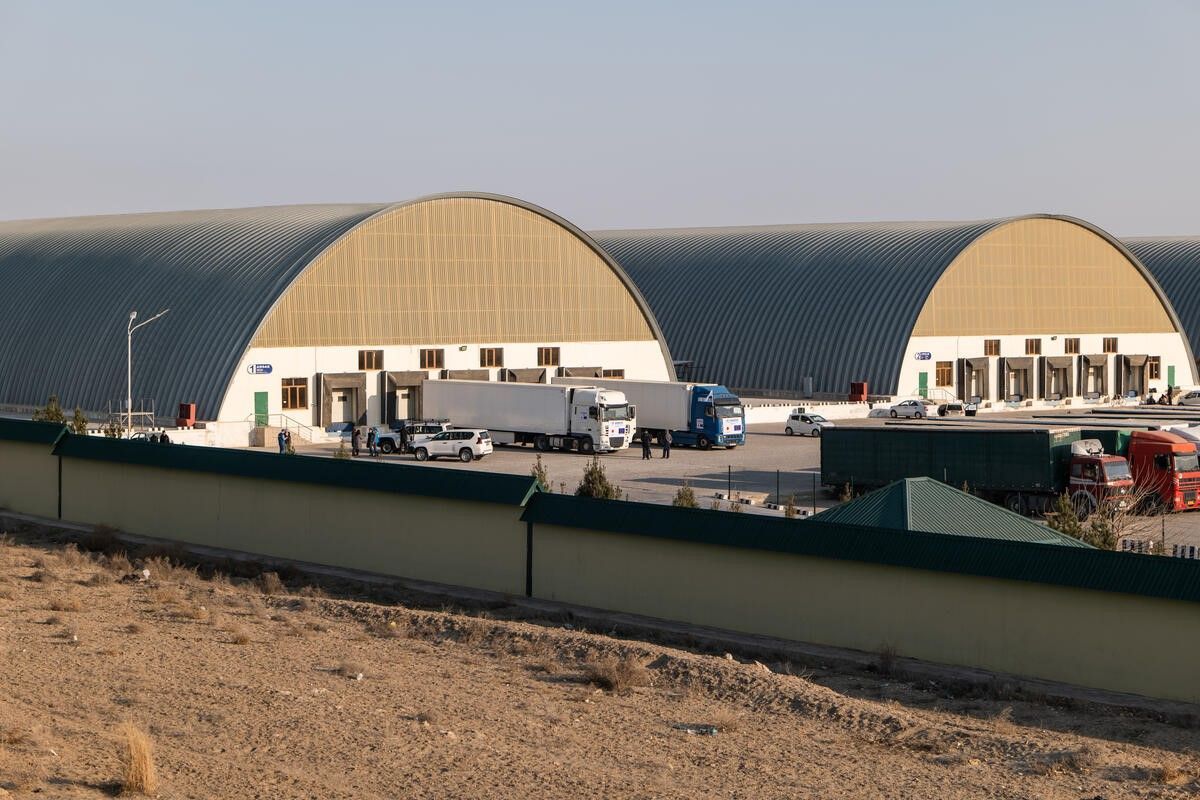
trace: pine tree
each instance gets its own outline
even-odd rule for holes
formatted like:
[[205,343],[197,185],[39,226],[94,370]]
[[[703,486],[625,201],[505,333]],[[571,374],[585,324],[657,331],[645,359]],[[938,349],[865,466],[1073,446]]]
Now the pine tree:
[[695,494],[689,483],[686,480],[678,490],[672,502],[672,506],[687,508],[699,508],[698,503],[696,499]]
[[1097,513],[1090,518],[1082,531],[1080,538],[1085,542],[1099,549],[1110,550],[1116,550],[1118,538],[1112,519],[1108,515],[1101,513]]
[[79,406],[76,406],[74,412],[70,425],[72,432],[76,434],[83,435],[87,434],[89,421]]
[[34,411],[32,415],[32,420],[62,424],[66,424],[66,418],[56,394],[51,394],[45,407]]
[[1064,493],[1057,498],[1054,510],[1047,515],[1048,526],[1056,531],[1080,540],[1084,540],[1084,533],[1083,526],[1068,494]]
[[620,487],[611,483],[608,479],[603,465],[600,460],[599,456],[594,456],[585,468],[583,476],[575,492],[575,496],[581,496],[617,500],[621,499],[622,493]]

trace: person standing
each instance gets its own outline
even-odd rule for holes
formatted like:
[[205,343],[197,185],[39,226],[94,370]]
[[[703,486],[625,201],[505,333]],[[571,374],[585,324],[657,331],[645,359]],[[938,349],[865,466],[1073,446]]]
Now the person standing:
[[648,460],[652,458],[651,445],[651,437],[649,429],[641,429],[641,438],[642,460]]
[[375,457],[378,455],[376,446],[377,434],[375,427],[368,427],[367,438],[367,446],[368,452],[371,457]]
[[662,458],[669,459],[671,451],[672,439],[670,432],[668,430],[664,430],[662,434]]
[[360,447],[361,433],[358,427],[354,426],[352,430],[351,438],[352,452],[352,457],[358,457],[360,454]]
[[402,454],[408,451],[408,434],[406,421],[400,421],[399,434],[399,452]]
[[279,454],[285,454],[286,450],[286,436],[284,430],[281,429],[278,434],[277,438],[279,451]]

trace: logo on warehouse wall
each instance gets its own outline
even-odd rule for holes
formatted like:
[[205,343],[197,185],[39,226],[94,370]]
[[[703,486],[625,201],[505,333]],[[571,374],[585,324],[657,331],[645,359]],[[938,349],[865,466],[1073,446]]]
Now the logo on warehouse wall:
[[925,351],[915,352],[914,357],[916,360],[923,361],[931,360],[932,355],[931,352]]
[[247,373],[254,375],[263,375],[272,373],[273,369],[271,364],[251,364],[247,366]]

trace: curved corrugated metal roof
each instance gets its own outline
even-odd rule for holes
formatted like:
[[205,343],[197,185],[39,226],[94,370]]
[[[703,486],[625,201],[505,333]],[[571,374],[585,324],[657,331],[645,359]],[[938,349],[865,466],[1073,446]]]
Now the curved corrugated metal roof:
[[[896,393],[904,351],[919,314],[934,285],[954,259],[977,238],[1002,225],[1024,219],[1051,218],[1081,225],[1123,250],[1114,238],[1087,222],[1066,216],[1040,214],[980,221],[789,225],[749,227],[595,231],[592,235],[632,277],[650,304],[675,358],[696,363],[690,379],[721,382],[744,392],[799,392],[807,375],[812,376],[814,392],[847,393],[850,381],[868,381],[872,393]],[[1147,276],[1160,299],[1164,296]]]
[[1194,354],[1196,345],[1200,342],[1200,237],[1138,237],[1121,239],[1123,243],[1149,271],[1162,288],[1178,315]]
[[125,337],[129,310],[137,309],[142,320],[167,307],[171,313],[134,334],[134,398],[154,398],[159,417],[174,417],[176,402],[196,402],[200,419],[215,419],[231,376],[262,321],[290,284],[325,250],[375,214],[416,203],[445,198],[475,198],[512,204],[541,215],[577,235],[613,269],[643,311],[670,364],[664,338],[646,302],[625,272],[584,232],[551,212],[512,197],[466,192],[435,195],[395,204],[290,206],[0,222],[0,342],[0,406],[40,406],[51,393],[58,393],[64,406],[96,411],[123,407],[126,392]]
[[50,393],[60,393],[64,406],[98,410],[123,407],[126,390],[125,338],[128,313],[136,308],[143,319],[167,307],[171,313],[134,334],[134,398],[156,398],[159,416],[174,417],[173,402],[197,402],[200,418],[213,419],[231,374],[267,310],[315,256],[353,226],[386,206],[378,205],[321,205],[138,214],[0,222],[0,342],[0,403],[22,406],[43,404]]

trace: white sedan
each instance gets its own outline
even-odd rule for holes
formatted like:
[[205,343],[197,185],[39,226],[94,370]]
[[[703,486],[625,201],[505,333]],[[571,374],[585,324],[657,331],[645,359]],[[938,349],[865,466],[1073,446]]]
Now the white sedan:
[[1186,406],[1200,406],[1200,389],[1193,389],[1183,394],[1175,401],[1177,405]]
[[785,434],[789,436],[796,435],[807,435],[820,438],[824,429],[835,427],[834,423],[817,414],[794,413],[789,416],[785,430]]
[[934,406],[933,401],[925,400],[910,399],[891,406],[889,410],[889,417],[894,418],[900,417],[921,419],[929,416],[930,408]]

